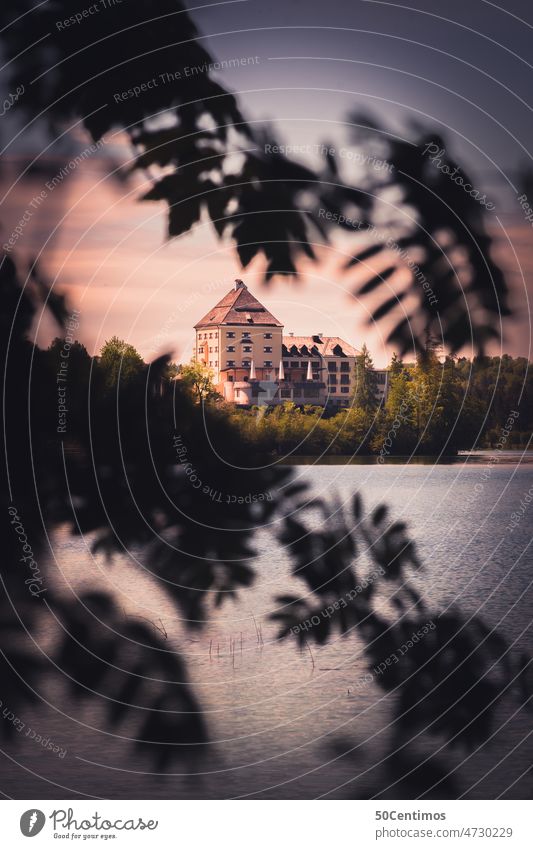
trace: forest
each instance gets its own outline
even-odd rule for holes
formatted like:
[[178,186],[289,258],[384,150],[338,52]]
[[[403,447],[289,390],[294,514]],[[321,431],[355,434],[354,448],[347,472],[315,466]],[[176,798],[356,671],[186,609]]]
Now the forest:
[[[355,366],[356,388],[349,407],[339,412],[310,405],[300,407],[291,402],[269,407],[239,408],[224,402],[214,389],[208,370],[197,364],[166,364],[159,391],[169,391],[176,378],[193,401],[209,405],[261,453],[269,456],[376,455],[380,463],[390,456],[452,455],[460,451],[480,449],[518,449],[526,447],[533,425],[533,378],[530,366],[526,358],[480,356],[470,360],[465,357],[439,356],[437,348],[429,342],[414,362],[405,363],[394,354],[389,367],[390,389],[385,403],[379,403],[374,378],[372,360],[364,344]],[[115,336],[104,344],[98,356],[91,358],[84,346],[75,340],[69,346],[69,358],[64,357],[65,340],[58,336],[46,351],[41,352],[47,376],[57,382],[59,393],[68,377],[68,410],[63,411],[65,422],[58,426],[58,433],[66,433],[66,416],[74,429],[69,428],[71,444],[76,442],[76,426],[82,426],[89,389],[96,394],[108,393],[143,375],[148,367],[133,346]],[[512,430],[504,427],[511,415],[513,422]],[[519,408],[516,418],[512,414]]]

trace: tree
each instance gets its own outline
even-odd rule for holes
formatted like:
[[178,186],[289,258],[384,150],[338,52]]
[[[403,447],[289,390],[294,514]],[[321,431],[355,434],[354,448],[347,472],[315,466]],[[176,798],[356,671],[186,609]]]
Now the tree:
[[213,382],[213,371],[207,366],[202,363],[192,360],[190,363],[179,366],[178,378],[195,399],[197,401],[201,403],[221,397],[216,391]]
[[47,350],[42,352],[43,365],[51,379],[56,382],[57,390],[61,392],[59,398],[64,402],[62,406],[66,409],[62,423],[59,422],[57,404],[44,405],[43,413],[50,417],[50,423],[52,427],[59,425],[66,437],[84,427],[87,421],[88,388],[91,370],[92,360],[85,346],[68,335],[66,338],[58,337],[54,338]]
[[389,366],[389,380],[392,380],[396,377],[404,372],[405,368],[402,358],[398,356],[396,352],[393,352],[391,359],[391,362]]
[[416,428],[421,451],[428,453],[454,452],[460,441],[460,432],[456,427],[464,393],[462,389],[454,358],[448,354],[441,363],[437,354],[438,346],[433,339],[428,338],[424,348],[418,353],[415,367],[412,372],[413,390],[416,414]]
[[377,379],[374,369],[372,358],[368,349],[364,342],[360,352],[356,357],[354,370],[355,386],[353,398],[354,406],[361,408],[364,412],[371,415],[376,412],[379,404],[378,398]]
[[60,337],[55,337],[47,349],[47,353],[51,366],[54,371],[58,371],[67,359],[68,361],[67,369],[73,366],[78,374],[83,370],[90,370],[91,358],[86,348],[83,344],[76,340],[66,343],[64,338]]
[[176,379],[180,372],[180,365],[174,362],[169,362],[165,370],[165,378],[170,381]]
[[404,366],[400,359],[394,355],[389,372],[389,390],[378,432],[372,443],[373,449],[382,457],[396,454],[409,453],[415,449],[417,441],[416,388],[409,372]]
[[99,369],[103,377],[105,387],[109,389],[116,387],[120,381],[121,386],[129,382],[142,373],[144,363],[140,355],[132,345],[114,336],[105,342],[100,351],[99,360]]

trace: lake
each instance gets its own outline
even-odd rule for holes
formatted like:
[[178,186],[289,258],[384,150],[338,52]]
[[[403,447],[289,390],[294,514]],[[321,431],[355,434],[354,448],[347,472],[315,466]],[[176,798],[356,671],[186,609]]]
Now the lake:
[[[362,654],[363,643],[353,636],[299,652],[294,640],[276,642],[276,629],[269,621],[276,594],[304,587],[288,576],[288,560],[272,528],[261,530],[255,564],[257,579],[253,587],[240,593],[240,601],[223,606],[199,635],[185,633],[176,610],[149,575],[149,563],[139,568],[126,556],[108,565],[103,557],[90,555],[88,542],[58,533],[55,572],[65,595],[99,587],[115,594],[126,615],[140,615],[164,626],[170,645],[179,646],[187,661],[189,675],[205,712],[213,744],[202,763],[174,765],[172,774],[156,775],[151,761],[133,751],[128,739],[136,730],[121,725],[110,735],[101,706],[71,704],[66,688],[51,685],[41,696],[49,703],[26,713],[22,720],[67,750],[64,758],[53,757],[33,741],[20,736],[18,747],[9,746],[3,759],[4,788],[15,797],[38,798],[92,797],[131,798],[264,798],[367,797],[382,792],[396,798],[389,774],[381,762],[390,748],[395,693],[386,694],[372,681],[365,687],[353,688],[368,669]],[[299,464],[294,467],[295,477],[309,483],[317,495],[337,495],[349,505],[354,492],[361,492],[366,510],[385,502],[394,518],[407,521],[425,570],[412,579],[436,617],[457,606],[466,617],[476,614],[513,644],[513,652],[532,652],[531,604],[533,501],[524,501],[529,491],[533,496],[533,465],[510,452],[490,463],[490,452],[467,462],[462,456],[449,463],[347,463]],[[526,740],[532,720],[517,697],[508,697],[497,708],[492,739],[472,753],[460,748],[443,754],[450,769],[456,768],[461,791],[467,798],[522,797],[531,796],[531,747]],[[443,746],[442,738],[406,739],[408,751],[429,754]],[[37,637],[43,648],[52,646],[52,632],[46,622]]]

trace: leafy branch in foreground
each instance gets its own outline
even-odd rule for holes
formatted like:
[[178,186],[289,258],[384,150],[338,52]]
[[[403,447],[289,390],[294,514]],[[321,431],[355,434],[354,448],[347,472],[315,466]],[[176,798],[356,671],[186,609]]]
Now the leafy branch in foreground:
[[[181,614],[183,629],[201,629],[214,606],[235,597],[237,590],[253,583],[254,529],[269,519],[277,501],[292,498],[290,486],[268,499],[253,501],[244,497],[250,492],[275,492],[292,477],[290,470],[277,467],[254,469],[261,459],[244,439],[233,440],[233,431],[215,408],[198,406],[179,382],[166,380],[168,357],[147,366],[134,358],[135,369],[117,369],[117,351],[131,357],[129,350],[113,343],[111,362],[91,370],[86,352],[78,351],[70,366],[69,387],[75,400],[59,430],[56,373],[50,366],[60,342],[45,353],[25,339],[37,307],[27,286],[24,290],[12,260],[5,256],[0,267],[0,289],[11,312],[3,312],[1,341],[9,406],[5,410],[3,477],[10,485],[4,489],[1,527],[3,554],[0,600],[2,673],[0,699],[13,710],[42,698],[44,682],[56,678],[68,680],[74,697],[94,700],[105,707],[110,724],[125,724],[162,769],[175,757],[204,753],[207,733],[201,710],[190,686],[178,645],[162,640],[140,620],[119,617],[113,596],[104,592],[80,596],[58,592],[50,549],[55,546],[54,530],[61,525],[92,543],[93,552],[104,552],[109,559],[135,551],[133,563],[163,589]],[[57,648],[41,652],[36,637],[43,622],[55,627]],[[231,473],[231,500],[212,501],[204,487],[221,494],[228,491],[228,469]],[[176,451],[176,434],[180,435],[188,459]],[[241,468],[243,450],[253,469]],[[195,479],[186,471],[194,463]]]
[[[438,335],[453,352],[470,343],[479,353],[498,336],[500,318],[509,314],[507,286],[502,272],[491,256],[491,242],[480,200],[464,189],[473,182],[449,156],[439,135],[421,128],[417,142],[406,141],[355,114],[351,116],[355,152],[362,149],[366,161],[383,161],[384,168],[368,168],[356,187],[341,174],[335,157],[328,152],[323,167],[313,169],[287,158],[268,130],[254,128],[242,115],[234,95],[213,79],[212,61],[189,14],[178,0],[160,0],[148,6],[141,0],[128,0],[127,19],[119,4],[83,20],[83,26],[58,27],[56,23],[84,12],[84,0],[58,0],[53,5],[27,0],[6,0],[0,14],[4,44],[12,72],[11,85],[24,90],[13,109],[26,111],[32,121],[45,116],[54,129],[80,120],[96,141],[117,128],[125,132],[134,151],[130,171],[142,170],[153,184],[143,199],[164,202],[168,205],[168,237],[182,236],[201,220],[209,219],[218,237],[232,239],[243,267],[261,256],[267,281],[275,275],[295,275],[302,258],[318,259],[313,240],[326,241],[332,231],[352,232],[359,243],[346,267],[356,272],[358,294],[380,296],[373,307],[373,321],[393,321],[387,340],[402,353],[420,347],[427,332]],[[442,161],[437,168],[426,152],[442,149]]]
[[[280,537],[293,562],[293,575],[306,585],[305,597],[284,594],[276,598],[277,610],[270,617],[280,625],[279,639],[295,636],[301,648],[311,640],[321,646],[340,637],[358,640],[370,674],[366,679],[395,696],[392,739],[386,765],[398,781],[392,781],[391,798],[398,798],[398,787],[411,798],[419,786],[421,795],[457,794],[443,758],[432,756],[420,761],[413,753],[413,739],[438,738],[443,755],[459,746],[471,752],[488,741],[492,734],[499,702],[510,695],[528,705],[533,694],[530,676],[531,658],[515,654],[506,640],[493,629],[488,628],[478,616],[464,617],[457,609],[438,614],[430,609],[411,581],[422,568],[404,522],[389,520],[387,507],[380,505],[368,517],[363,514],[361,498],[354,496],[351,523],[339,503],[312,502],[305,509],[323,514],[324,524],[316,531],[316,515],[311,526],[287,517]],[[342,742],[342,755],[351,751],[349,740]],[[403,748],[409,745],[409,762]]]
[[260,254],[266,263],[266,276],[295,273],[299,256],[315,257],[307,227],[314,218],[303,202],[304,193],[318,190],[317,175],[280,154],[267,155],[262,131],[255,133],[240,112],[235,96],[212,78],[213,59],[203,45],[194,23],[180,0],[160,0],[148,5],[142,0],[128,0],[127,16],[119,5],[108,7],[105,14],[83,17],[83,26],[56,26],[84,12],[85,0],[58,0],[52,5],[30,0],[6,0],[0,15],[3,42],[10,61],[11,83],[25,91],[15,106],[33,119],[43,115],[55,132],[67,122],[81,121],[96,142],[118,128],[126,133],[134,153],[128,173],[143,171],[153,185],[142,199],[168,204],[168,237],[181,236],[207,215],[218,237],[229,236],[234,240],[243,266]]
[[387,166],[378,173],[369,188],[375,198],[373,206],[374,218],[363,233],[362,243],[347,264],[347,268],[357,272],[360,281],[356,293],[366,296],[382,293],[380,305],[373,308],[373,320],[391,319],[391,327],[387,340],[403,354],[414,347],[421,349],[425,334],[435,335],[453,352],[468,344],[481,353],[490,341],[501,337],[501,318],[510,315],[508,287],[503,272],[492,257],[492,240],[487,227],[489,206],[482,203],[473,188],[474,181],[451,157],[441,136],[425,127],[418,128],[418,137],[414,142],[396,137],[378,125],[368,128],[360,116],[352,115],[354,146],[385,156]]

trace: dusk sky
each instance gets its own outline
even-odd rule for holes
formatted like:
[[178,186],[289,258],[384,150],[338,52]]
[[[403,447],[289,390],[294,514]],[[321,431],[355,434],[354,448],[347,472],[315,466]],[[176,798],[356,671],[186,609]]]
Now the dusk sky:
[[[315,145],[328,140],[339,150],[348,144],[346,115],[354,110],[377,118],[400,136],[410,137],[409,122],[422,121],[440,130],[453,157],[459,158],[497,207],[487,223],[496,240],[495,256],[506,270],[518,319],[505,327],[504,352],[531,357],[527,292],[532,293],[533,233],[519,204],[521,170],[532,165],[526,150],[531,126],[531,109],[525,102],[532,85],[533,67],[528,60],[533,29],[533,9],[524,1],[507,2],[505,10],[490,2],[449,2],[445,7],[431,0],[412,5],[364,0],[322,3],[235,0],[192,11],[214,59],[256,57],[254,64],[219,72],[217,79],[237,93],[242,110],[252,121],[269,122],[283,144]],[[262,287],[260,262],[242,271],[231,243],[218,243],[208,222],[173,242],[165,242],[165,204],[135,202],[142,190],[142,178],[121,183],[109,173],[130,156],[125,140],[118,134],[54,189],[26,227],[16,253],[25,258],[43,251],[44,266],[81,314],[80,338],[92,354],[113,333],[129,340],[148,358],[171,348],[177,361],[190,359],[193,325],[240,277],[285,325],[286,332],[337,334],[358,347],[366,340],[378,365],[386,364],[391,352],[383,344],[386,325],[368,326],[371,301],[354,298],[354,277],[340,271],[350,241],[345,237],[320,252],[321,262],[304,264],[300,281],[275,280],[267,289]],[[13,186],[19,167],[42,150],[44,134],[35,130],[7,147],[3,177],[4,191],[3,238],[44,184],[41,171]],[[81,132],[73,148],[55,146],[41,156],[49,174],[90,142]],[[52,330],[47,322],[39,329],[38,340],[47,342]],[[301,159],[317,164],[312,154]]]

